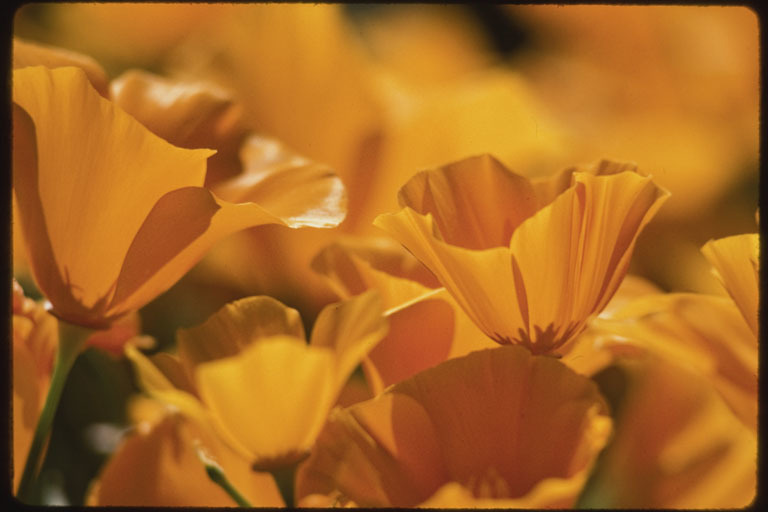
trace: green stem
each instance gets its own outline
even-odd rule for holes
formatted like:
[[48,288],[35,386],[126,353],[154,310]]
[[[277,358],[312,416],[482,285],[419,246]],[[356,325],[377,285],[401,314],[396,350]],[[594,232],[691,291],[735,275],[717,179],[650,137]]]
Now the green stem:
[[68,375],[79,353],[93,330],[91,329],[59,321],[59,343],[56,360],[47,395],[43,408],[40,414],[27,457],[18,490],[18,496],[21,501],[30,502],[32,497],[33,485],[42,462],[42,456]]
[[239,507],[246,508],[252,508],[251,504],[237,489],[228,479],[221,466],[210,457],[206,453],[199,444],[196,447],[197,455],[204,465],[206,473],[210,480],[218,485],[236,502]]
[[286,507],[291,508],[295,507],[294,498],[294,488],[295,474],[298,464],[298,462],[269,471],[274,478],[279,491]]

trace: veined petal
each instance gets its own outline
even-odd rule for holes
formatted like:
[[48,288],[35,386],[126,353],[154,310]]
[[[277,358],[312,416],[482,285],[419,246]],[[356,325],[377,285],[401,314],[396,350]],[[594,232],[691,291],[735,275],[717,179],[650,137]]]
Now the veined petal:
[[42,45],[25,41],[14,36],[13,43],[13,69],[37,66],[44,66],[49,69],[72,66],[80,68],[85,72],[90,82],[100,95],[106,97],[108,89],[108,77],[104,69],[91,57],[61,48]]
[[312,161],[291,151],[276,140],[254,135],[250,135],[245,141],[240,151],[240,157],[243,163],[242,173],[215,186],[214,191],[219,197],[232,202],[255,202],[292,227],[334,227],[343,221],[346,215],[347,201],[346,190],[341,180],[329,166]]
[[477,498],[516,499],[538,491],[537,486],[549,479],[577,480],[572,487],[566,482],[548,488],[556,502],[571,505],[595,457],[607,441],[612,426],[605,405],[594,383],[575,374],[553,358],[533,355],[522,347],[497,347],[447,361],[390,388],[381,396],[337,412],[331,416],[309,460],[300,468],[297,480],[298,496],[337,494],[342,502],[349,500],[360,506],[414,506],[427,500],[445,484],[457,481]]
[[226,304],[202,324],[188,329],[179,329],[177,333],[177,344],[180,356],[191,377],[194,373],[194,367],[202,363],[236,355],[257,339],[277,335],[284,335],[305,339],[304,329],[298,312],[269,297],[259,296],[246,298]]
[[423,171],[412,178],[399,191],[398,198],[401,205],[409,207],[421,214],[432,214],[442,240],[452,245],[472,249],[484,249],[507,246],[512,233],[518,225],[536,211],[536,200],[532,186],[528,179],[510,172],[499,162],[488,154],[461,160],[430,171]]
[[517,306],[518,296],[515,286],[516,277],[510,264],[510,257],[508,248],[495,248],[478,251],[452,246],[440,240],[435,234],[436,227],[431,215],[423,216],[406,206],[399,213],[379,215],[374,224],[388,232],[434,273],[474,322],[494,340],[503,341],[511,333],[515,333],[524,324],[523,313]]
[[613,175],[597,177],[587,173],[575,173],[575,184],[519,227],[513,234],[509,245],[516,274],[520,276],[518,292],[526,300],[518,305],[525,312],[526,324],[521,333],[541,352],[554,349],[582,330],[587,318],[601,310],[611,298],[625,275],[636,239],[640,231],[660,207],[667,195],[649,179],[628,171]]
[[133,239],[156,202],[168,192],[182,187],[202,185],[205,174],[205,160],[213,153],[208,150],[186,150],[174,147],[152,134],[131,117],[97,94],[81,69],[32,67],[14,71],[14,100],[34,121],[37,146],[23,148],[27,157],[14,162],[14,187],[36,279],[58,314],[71,321],[88,324],[104,318],[93,318],[87,310],[102,309],[114,292],[118,275]]
[[313,444],[338,393],[334,371],[334,354],[330,349],[307,346],[301,339],[285,336],[274,336],[252,344],[236,356],[201,364],[196,367],[196,382],[203,400],[210,411],[218,431],[227,439],[234,439],[245,454],[259,466],[267,466],[288,457],[303,454]]
[[337,391],[341,389],[355,368],[365,356],[387,333],[388,323],[384,317],[380,298],[376,290],[370,290],[354,298],[327,306],[320,314],[315,322],[310,341],[310,347],[327,348],[335,353],[335,375]]
[[714,267],[717,275],[741,311],[745,319],[757,337],[758,331],[759,271],[759,234],[743,234],[710,241],[701,249],[704,255]]

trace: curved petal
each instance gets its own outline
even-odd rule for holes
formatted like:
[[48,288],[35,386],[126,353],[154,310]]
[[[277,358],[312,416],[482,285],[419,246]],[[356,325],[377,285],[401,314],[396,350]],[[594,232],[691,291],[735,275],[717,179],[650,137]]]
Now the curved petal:
[[61,48],[47,46],[29,42],[15,37],[13,41],[13,69],[37,66],[44,66],[48,68],[68,67],[72,66],[80,68],[85,72],[90,82],[101,96],[107,97],[108,87],[108,77],[104,69],[91,57]]
[[552,358],[532,355],[522,347],[497,347],[447,361],[388,389],[383,395],[335,413],[331,416],[310,458],[298,472],[297,489],[299,496],[337,494],[341,501],[349,500],[361,506],[414,506],[428,499],[446,483],[457,482],[469,490],[474,497],[501,498],[520,498],[531,492],[542,493],[553,489],[536,490],[549,479],[562,479],[558,493],[550,494],[560,502],[571,505],[597,454],[607,441],[612,426],[605,404],[594,383],[574,373]]
[[180,356],[190,375],[194,375],[194,367],[202,363],[236,355],[257,339],[277,335],[287,335],[301,339],[305,338],[304,328],[298,311],[288,307],[271,297],[260,296],[246,298],[226,304],[202,324],[188,329],[179,329],[177,333],[177,345]]
[[205,185],[209,185],[232,177],[240,172],[241,166],[238,151],[247,133],[241,119],[241,108],[223,91],[207,83],[176,80],[169,79],[140,70],[128,70],[110,83],[110,96],[114,103],[125,110],[156,135],[179,147],[190,148],[213,148],[218,152],[209,159]]
[[343,221],[346,215],[347,201],[346,187],[329,166],[309,160],[291,151],[276,140],[254,135],[250,135],[245,141],[240,151],[240,157],[243,163],[243,172],[238,175],[215,186],[214,191],[219,197],[232,202],[256,202],[273,214],[281,218],[291,227],[334,227]]
[[334,356],[331,350],[307,346],[301,339],[284,336],[274,336],[250,345],[237,356],[201,364],[196,367],[196,382],[202,398],[211,413],[218,430],[224,438],[236,441],[234,448],[242,451],[258,466],[280,465],[282,460],[304,454],[314,442],[339,391],[335,385]]
[[469,158],[428,171],[422,171],[409,180],[398,192],[399,203],[410,208],[423,215],[432,214],[442,240],[452,245],[472,249],[486,249],[496,247],[506,247],[514,230],[524,220],[536,212],[536,197],[528,179],[508,171],[499,161],[488,154]]
[[186,150],[174,147],[149,132],[130,116],[97,94],[81,69],[32,67],[14,71],[14,101],[26,111],[35,123],[37,165],[18,166],[14,162],[14,186],[26,239],[33,246],[44,242],[50,248],[31,257],[36,278],[40,276],[39,284],[59,315],[76,323],[93,323],[103,320],[99,312],[114,292],[117,277],[133,239],[155,203],[169,191],[186,186],[202,185],[205,174],[205,161],[212,153],[208,150]]
[[736,303],[756,337],[758,333],[759,270],[759,234],[744,234],[709,241],[702,249],[704,255],[714,267],[718,276],[728,292]]
[[271,475],[251,471],[247,461],[230,452],[227,448],[181,416],[170,414],[148,429],[139,428],[129,435],[108,461],[89,493],[88,504],[98,506],[207,507],[232,507],[236,504],[223,489],[208,478],[205,469],[196,452],[196,445],[201,443],[223,468],[228,478],[254,506],[283,506],[282,500]]

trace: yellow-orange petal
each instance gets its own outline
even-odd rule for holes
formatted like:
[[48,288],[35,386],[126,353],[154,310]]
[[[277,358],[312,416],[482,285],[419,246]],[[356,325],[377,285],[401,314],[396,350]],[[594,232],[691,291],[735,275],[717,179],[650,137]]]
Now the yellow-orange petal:
[[[298,496],[336,492],[362,506],[413,506],[428,500],[444,483],[457,482],[470,490],[474,497],[519,498],[531,492],[540,483],[550,478],[583,482],[596,456],[607,440],[611,427],[604,403],[595,385],[587,379],[577,375],[552,358],[532,355],[522,347],[498,347],[451,360],[392,387],[381,396],[332,415],[308,461],[300,468],[297,480]],[[558,495],[557,499],[572,504],[579,486],[575,484],[568,496]]]
[[313,444],[338,393],[334,371],[334,355],[331,349],[307,346],[301,339],[287,336],[273,336],[252,344],[236,356],[197,365],[195,374],[197,386],[219,432],[233,447],[256,464],[265,465],[285,457],[305,453]]
[[470,249],[484,249],[507,246],[513,232],[521,222],[536,212],[536,198],[530,180],[509,171],[497,160],[488,154],[461,160],[430,171],[422,171],[409,180],[399,191],[398,198],[400,204],[411,208],[421,214],[432,214],[441,239],[449,244]]
[[582,329],[587,317],[600,312],[614,294],[626,273],[637,236],[669,195],[650,180],[631,171],[607,176],[594,176],[589,173],[575,173],[574,185],[518,228],[510,240],[511,264],[520,278],[516,285],[525,322],[520,335],[528,338],[535,347],[539,343],[544,351],[557,346]]
[[196,452],[196,447],[199,443],[221,465],[230,481],[254,506],[283,506],[282,500],[271,476],[251,471],[248,462],[230,451],[214,438],[186,419],[176,414],[168,414],[158,423],[150,427],[141,426],[129,434],[109,460],[89,492],[88,504],[98,506],[147,506],[160,507],[201,506],[234,507],[235,503],[224,490],[208,478],[203,464]]
[[[47,389],[47,384],[46,380],[40,378],[35,358],[23,339],[15,334],[16,329],[14,328],[12,351],[13,373],[13,394],[12,398],[13,424],[13,491],[15,495],[27,457]],[[18,318],[14,317],[14,327]]]
[[286,306],[271,297],[258,296],[245,298],[226,304],[202,324],[188,329],[179,329],[177,333],[177,342],[179,355],[191,377],[194,373],[194,367],[201,363],[236,355],[257,339],[277,335],[286,335],[305,340],[304,330],[299,313],[294,309]]
[[757,439],[753,432],[737,420],[705,378],[678,365],[655,357],[648,357],[622,364],[628,379],[628,386],[617,418],[614,439],[603,454],[595,483],[595,497],[601,501],[594,505],[600,508],[740,508],[749,505],[756,493]]
[[[93,323],[103,319],[99,313],[91,314],[92,310],[103,310],[114,292],[118,275],[133,239],[156,202],[168,192],[182,187],[202,185],[205,174],[205,159],[213,153],[208,150],[187,150],[176,148],[152,134],[126,113],[98,95],[81,69],[31,67],[14,71],[14,100],[34,122],[35,139],[25,142],[21,136],[14,136],[15,151],[24,155],[14,160],[14,187],[35,278],[58,315],[76,323]],[[15,129],[24,130],[29,137],[30,127],[19,114]]]
[[13,69],[37,66],[44,66],[48,68],[68,67],[72,66],[81,68],[86,74],[90,82],[100,95],[106,97],[108,90],[108,77],[104,69],[91,57],[65,49],[38,44],[14,37],[13,42]]
[[341,298],[347,298],[373,288],[379,291],[386,310],[440,286],[434,275],[391,238],[364,238],[347,236],[343,237],[324,248],[315,256],[311,264],[313,269],[325,277],[336,294]]
[[191,149],[198,148],[209,148],[217,150],[217,154],[209,158],[205,184],[209,186],[238,174],[241,168],[238,152],[247,132],[242,122],[241,108],[221,89],[207,83],[169,79],[140,70],[128,70],[110,83],[110,96],[113,101],[158,136],[177,146]]
[[381,299],[375,290],[370,290],[360,295],[342,302],[330,305],[322,310],[315,323],[310,340],[310,347],[331,349],[335,356],[335,383],[338,393],[352,372],[365,356],[386,334],[389,326],[383,315]]
[[626,304],[609,319],[594,322],[594,330],[602,335],[601,347],[605,352],[618,353],[630,349],[653,354],[708,379],[741,421],[753,430],[757,431],[758,383],[758,342],[736,306],[726,297],[679,293],[648,295]]
[[246,138],[240,150],[240,156],[243,166],[243,172],[214,186],[213,191],[223,199],[233,202],[255,202],[282,219],[291,227],[333,227],[345,220],[347,205],[347,193],[343,183],[330,167],[299,155],[275,139],[254,135]]
[[743,234],[710,241],[701,249],[703,253],[715,269],[717,275],[741,311],[745,319],[756,336],[758,332],[759,271],[759,234]]

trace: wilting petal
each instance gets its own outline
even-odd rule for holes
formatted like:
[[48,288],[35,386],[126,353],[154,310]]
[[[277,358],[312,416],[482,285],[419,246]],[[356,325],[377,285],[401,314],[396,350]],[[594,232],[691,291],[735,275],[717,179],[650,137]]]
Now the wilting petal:
[[275,335],[287,335],[301,339],[305,338],[304,329],[298,312],[269,297],[261,296],[245,298],[225,305],[202,324],[188,329],[180,329],[177,333],[177,343],[180,356],[191,377],[195,366],[201,363],[236,355],[257,339]]
[[368,291],[358,296],[327,307],[322,311],[315,322],[310,341],[312,347],[331,349],[335,355],[335,376],[337,389],[340,390],[355,368],[365,356],[387,333],[388,324],[382,314],[381,299],[376,291]]
[[108,89],[108,77],[103,68],[91,57],[61,48],[51,47],[28,42],[18,38],[13,38],[13,69],[37,66],[44,66],[51,69],[55,68],[72,66],[81,68],[86,74],[90,82],[100,95],[106,97]]
[[320,430],[338,392],[334,371],[334,355],[332,350],[308,346],[301,339],[285,336],[273,336],[252,344],[236,356],[198,365],[196,371],[196,382],[202,398],[212,414],[215,424],[224,437],[237,442],[237,448],[252,461],[262,464],[302,454],[311,446]]
[[654,358],[631,362],[627,361],[623,366],[627,371],[629,386],[622,403],[612,443],[607,447],[599,467],[594,489],[597,508],[737,508],[747,506],[754,497],[756,489],[757,447],[755,434],[737,420],[714,391],[707,380],[675,364]]
[[701,249],[705,256],[714,267],[721,281],[743,314],[745,319],[756,336],[758,332],[759,270],[759,234],[745,234],[710,241]]
[[110,83],[110,96],[114,103],[129,113],[152,132],[176,146],[192,149],[197,148],[213,148],[218,152],[209,159],[205,185],[210,185],[238,174],[241,168],[238,152],[247,132],[241,121],[240,109],[226,93],[216,87],[200,82],[173,80],[138,70],[129,70]]
[[221,465],[230,481],[254,506],[279,506],[283,504],[271,475],[251,471],[248,462],[231,452],[228,448],[186,419],[176,414],[168,414],[158,423],[150,427],[141,425],[128,436],[109,460],[89,493],[88,504],[98,506],[197,506],[235,507],[235,502],[223,489],[209,479],[196,451],[197,444],[202,444],[203,448]]
[[[185,150],[174,147],[150,133],[124,112],[96,94],[82,70],[75,68],[48,69],[36,67],[16,70],[14,74],[14,99],[34,121],[36,146],[15,146],[14,152],[21,151],[25,156],[14,161],[14,187],[36,280],[61,317],[88,322],[88,310],[101,308],[113,292],[124,256],[152,207],[167,192],[181,187],[201,185],[205,175],[205,159],[213,153],[207,150]],[[13,139],[20,144],[25,134]],[[20,122],[19,129],[29,129]]]
[[[473,353],[441,364],[393,387],[379,397],[336,413],[330,418],[309,460],[298,470],[297,489],[299,496],[340,493],[342,500],[348,499],[361,506],[414,506],[427,500],[444,484],[457,481],[478,498],[522,498],[547,479],[583,482],[596,455],[606,442],[610,429],[610,420],[605,414],[605,406],[594,384],[572,372],[552,358],[536,356],[519,347],[500,347]],[[571,504],[580,485],[575,483],[568,496],[556,495],[557,502]]]

